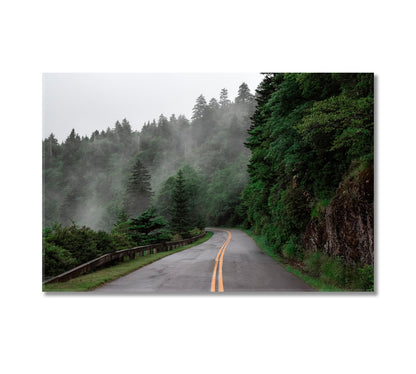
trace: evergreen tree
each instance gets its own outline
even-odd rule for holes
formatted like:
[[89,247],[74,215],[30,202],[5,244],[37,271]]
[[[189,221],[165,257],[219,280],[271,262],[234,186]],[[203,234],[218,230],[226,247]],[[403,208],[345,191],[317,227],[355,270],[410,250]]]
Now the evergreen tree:
[[123,209],[121,209],[121,210],[117,216],[117,220],[114,226],[116,226],[120,224],[122,224],[128,221],[129,217],[125,210]]
[[216,111],[220,108],[220,105],[219,104],[215,98],[211,98],[211,99],[208,105],[211,110]]
[[373,95],[372,84],[373,76],[369,74],[295,74],[267,74],[256,92],[257,109],[252,117],[252,124],[246,145],[251,151],[252,155],[248,167],[250,182],[245,188],[243,194],[243,204],[246,214],[248,226],[254,225],[255,231],[262,232],[278,252],[289,245],[300,246],[300,239],[310,218],[317,213],[323,203],[328,204],[340,182],[354,163],[361,164],[372,160],[373,146]]
[[251,95],[250,90],[247,84],[243,82],[239,87],[238,94],[238,95],[235,100],[235,103],[238,104],[250,103],[252,102],[254,98],[252,94]]
[[228,107],[231,103],[231,102],[228,98],[228,90],[225,88],[223,88],[220,93],[220,99],[219,103],[222,108],[224,108]]
[[71,167],[75,164],[76,164],[78,160],[80,155],[79,153],[80,149],[81,139],[79,135],[75,133],[76,132],[73,128],[70,134],[66,140],[63,147],[63,161],[65,166],[67,167]]
[[161,218],[156,216],[154,208],[149,208],[138,217],[133,219],[129,222],[128,231],[130,235],[131,239],[139,245],[145,245],[151,243],[159,242],[161,238],[159,230],[166,226],[166,223]]
[[158,131],[160,136],[165,139],[169,139],[171,135],[170,126],[168,119],[162,114],[161,114],[158,121]]
[[90,141],[93,142],[94,140],[98,140],[100,136],[100,134],[98,130],[95,130],[92,134],[90,138]]
[[197,99],[196,103],[193,108],[193,112],[192,119],[194,121],[203,119],[204,116],[207,108],[207,104],[204,96],[201,94]]
[[60,153],[60,148],[58,142],[53,133],[51,133],[50,136],[43,141],[43,157],[44,169],[46,169],[54,166],[54,160]]
[[171,228],[174,232],[179,234],[184,237],[188,236],[189,231],[192,227],[190,221],[190,204],[188,195],[185,184],[185,181],[182,169],[180,169],[176,175],[175,182],[172,195],[173,205],[171,211],[171,219],[170,224]]
[[121,142],[126,143],[130,143],[130,141],[132,137],[132,131],[130,123],[128,122],[126,118],[124,118],[120,127],[117,132],[117,128],[116,131],[118,135]]
[[183,115],[179,115],[177,119],[178,127],[181,132],[183,132],[183,135],[185,135],[185,133],[188,129],[189,131],[190,124],[188,119]]
[[239,108],[246,117],[247,122],[249,122],[249,116],[254,112],[255,108],[255,103],[254,96],[252,95],[248,86],[246,83],[243,83],[239,86],[238,95],[235,100],[235,105],[236,103],[237,108]]
[[211,115],[209,108],[203,95],[200,95],[197,99],[196,103],[193,109],[192,124],[192,136],[196,141],[197,145],[200,145],[207,140],[206,139],[209,133],[212,128],[212,124],[209,118]]
[[124,209],[127,214],[131,216],[136,216],[138,215],[147,209],[150,203],[152,195],[150,181],[150,176],[147,170],[140,160],[137,159],[128,182],[126,193],[124,201]]

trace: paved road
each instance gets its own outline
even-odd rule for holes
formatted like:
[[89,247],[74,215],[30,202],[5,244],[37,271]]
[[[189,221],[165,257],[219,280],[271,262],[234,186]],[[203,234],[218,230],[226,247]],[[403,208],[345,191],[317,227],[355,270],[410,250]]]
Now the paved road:
[[186,250],[166,257],[97,289],[91,292],[112,294],[127,293],[176,293],[185,294],[189,293],[230,292],[277,292],[314,291],[314,289],[287,271],[262,251],[248,235],[237,229],[222,230],[209,228],[214,234],[211,239],[204,243]]

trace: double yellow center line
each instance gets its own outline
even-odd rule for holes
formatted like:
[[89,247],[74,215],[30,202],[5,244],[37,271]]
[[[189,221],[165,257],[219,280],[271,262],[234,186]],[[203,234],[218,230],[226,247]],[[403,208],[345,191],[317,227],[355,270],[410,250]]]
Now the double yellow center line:
[[224,292],[223,281],[222,266],[223,268],[223,259],[225,250],[231,239],[231,234],[229,231],[221,230],[228,233],[228,237],[227,239],[220,249],[216,257],[211,283],[211,292],[215,292],[216,290],[216,279],[217,267],[218,269],[218,292]]

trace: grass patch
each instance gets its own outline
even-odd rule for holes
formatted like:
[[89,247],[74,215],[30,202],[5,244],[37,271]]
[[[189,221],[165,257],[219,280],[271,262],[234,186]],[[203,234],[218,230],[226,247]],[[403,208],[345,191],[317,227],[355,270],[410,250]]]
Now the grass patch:
[[292,265],[287,263],[285,259],[274,251],[273,247],[268,244],[265,237],[258,235],[253,234],[250,230],[242,228],[240,229],[247,233],[256,243],[259,247],[261,249],[276,261],[288,271],[296,276],[311,286],[319,291],[332,292],[341,292],[345,291],[345,290],[323,281],[322,279],[313,277],[305,273],[300,269]]
[[133,260],[126,261],[119,264],[77,277],[66,282],[60,282],[45,284],[42,288],[43,292],[80,292],[92,290],[106,283],[110,282],[130,273],[144,266],[170,255],[190,248],[206,241],[212,237],[213,233],[208,231],[205,236],[195,242],[173,250],[144,256],[138,256]]

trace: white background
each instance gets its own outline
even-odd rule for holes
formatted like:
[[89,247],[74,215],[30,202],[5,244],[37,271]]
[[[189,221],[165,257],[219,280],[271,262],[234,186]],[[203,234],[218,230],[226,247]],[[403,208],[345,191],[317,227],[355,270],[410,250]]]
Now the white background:
[[[2,300],[1,315],[1,371],[7,373],[164,373],[168,372],[189,373],[325,373],[414,372],[415,307],[414,302],[415,229],[414,176],[415,97],[414,14],[410,1],[283,1],[150,1],[143,5],[137,1],[73,1],[3,1],[0,6],[1,64],[0,104],[1,110],[2,212],[1,216],[2,252],[0,279]],[[71,296],[50,296],[41,293],[41,204],[42,72],[206,72],[286,71],[305,72],[363,71],[376,72],[377,92],[376,140],[377,154],[376,187],[377,295],[174,296],[93,297],[89,295]]]

